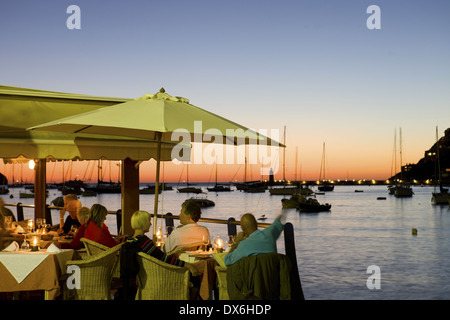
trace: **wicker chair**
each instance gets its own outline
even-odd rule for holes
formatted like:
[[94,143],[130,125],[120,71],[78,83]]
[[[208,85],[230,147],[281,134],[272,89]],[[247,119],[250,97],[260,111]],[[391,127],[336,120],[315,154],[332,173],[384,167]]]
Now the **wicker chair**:
[[[88,257],[96,255],[106,251],[111,248],[106,246],[89,239],[85,238],[81,238],[80,241],[83,243],[87,253]],[[113,269],[113,277],[115,278],[119,278],[120,276],[120,256],[118,252],[117,257],[117,259]]]
[[188,268],[171,265],[161,261],[145,253],[139,252],[137,258],[140,266],[140,270],[137,277],[138,287],[138,291],[136,295],[136,300],[188,300],[190,296],[190,288],[192,285],[190,282],[190,273]]
[[80,268],[80,289],[69,289],[65,286],[65,297],[69,299],[80,300],[111,300],[111,282],[113,274],[113,269],[117,261],[118,254],[121,248],[122,244],[116,246],[85,260],[73,260],[67,262],[67,267],[73,265]]
[[227,269],[226,267],[216,266],[215,269],[217,276],[216,280],[216,284],[219,294],[219,300],[228,300],[230,299],[228,294],[227,287]]
[[81,238],[80,240],[84,245],[89,256],[93,256],[97,254],[101,253],[108,250],[110,248],[106,246],[86,238]]

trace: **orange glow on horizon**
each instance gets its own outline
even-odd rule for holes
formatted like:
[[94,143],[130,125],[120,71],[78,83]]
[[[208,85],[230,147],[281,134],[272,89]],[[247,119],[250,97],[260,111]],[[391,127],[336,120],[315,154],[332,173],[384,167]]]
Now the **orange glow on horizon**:
[[[175,164],[171,162],[162,162],[160,180],[169,183],[187,183],[186,171],[189,170],[189,182],[196,183],[215,183],[216,165],[212,164]],[[380,167],[376,160],[363,162],[348,169],[345,162],[330,164],[327,168],[326,179],[337,180],[367,179],[384,180],[391,176],[391,166],[390,161],[385,161],[385,167]],[[75,179],[82,180],[88,183],[97,183],[97,161],[73,161],[71,167],[69,165],[70,161],[66,161],[64,167],[65,181]],[[285,171],[285,180],[308,180],[313,181],[319,179],[320,163],[313,162],[299,163],[296,171],[293,163],[286,164]],[[14,180],[17,182],[34,183],[34,171],[28,168],[28,164],[15,164],[13,175],[11,163],[0,167],[0,172],[6,176],[10,185]],[[218,164],[217,182],[243,182],[245,178],[245,164]],[[156,160],[150,160],[140,163],[140,183],[155,183]],[[47,183],[63,183],[63,167],[62,162],[47,162]],[[120,176],[119,161],[104,161],[103,181],[118,181]],[[268,175],[260,175],[261,166],[257,164],[247,165],[246,181],[270,179]],[[283,176],[282,164],[280,164],[278,172],[274,174],[275,180],[281,180]]]

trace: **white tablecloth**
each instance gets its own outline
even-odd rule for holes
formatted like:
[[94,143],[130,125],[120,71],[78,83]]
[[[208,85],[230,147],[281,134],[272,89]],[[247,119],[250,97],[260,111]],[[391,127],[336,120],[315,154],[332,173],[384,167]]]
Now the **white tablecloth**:
[[19,284],[37,267],[50,255],[57,255],[57,257],[62,273],[65,273],[65,265],[67,260],[71,259],[73,254],[73,250],[61,250],[61,252],[47,252],[41,251],[37,252],[25,251],[0,252],[0,261],[16,280]]

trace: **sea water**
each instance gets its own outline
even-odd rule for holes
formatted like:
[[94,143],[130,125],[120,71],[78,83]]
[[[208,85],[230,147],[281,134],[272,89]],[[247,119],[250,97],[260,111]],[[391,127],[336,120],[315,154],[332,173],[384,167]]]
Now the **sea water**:
[[[243,213],[250,212],[259,218],[265,215],[266,219],[259,222],[271,223],[282,211],[286,213],[287,221],[293,223],[298,267],[305,299],[315,300],[328,299],[340,300],[347,299],[386,299],[450,299],[450,213],[448,205],[433,206],[430,201],[433,188],[428,186],[415,186],[413,198],[396,198],[388,193],[387,186],[336,186],[334,191],[315,196],[319,202],[328,202],[333,206],[329,212],[311,213],[300,213],[294,209],[282,209],[281,202],[282,196],[270,195],[268,191],[264,193],[246,193],[238,191],[217,193],[207,192],[206,185],[197,185],[202,187],[207,198],[215,202],[215,207],[202,208],[202,217],[222,219],[233,217],[238,221]],[[179,193],[175,189],[159,195],[159,212],[179,214],[182,201],[195,195]],[[89,207],[96,203],[104,204],[111,212],[121,208],[120,194],[101,194],[96,197],[80,197],[83,206]],[[211,236],[219,235],[226,240],[227,225],[203,222],[209,228]],[[35,204],[33,199],[19,199],[19,189],[9,189],[14,198],[10,199],[8,194],[2,196],[7,203]],[[154,195],[140,195],[140,210],[153,211]],[[378,287],[369,286],[372,265],[378,267]],[[117,234],[115,215],[109,215],[106,222],[112,234]],[[52,188],[49,192],[48,203],[62,194]],[[277,243],[279,252],[284,253],[284,241],[281,235]],[[25,219],[33,218],[33,209],[24,208]],[[58,211],[52,210],[53,222],[58,221]],[[164,220],[158,220],[158,225],[164,226]],[[418,230],[417,235],[412,234],[413,227]],[[385,201],[376,199],[385,196]]]

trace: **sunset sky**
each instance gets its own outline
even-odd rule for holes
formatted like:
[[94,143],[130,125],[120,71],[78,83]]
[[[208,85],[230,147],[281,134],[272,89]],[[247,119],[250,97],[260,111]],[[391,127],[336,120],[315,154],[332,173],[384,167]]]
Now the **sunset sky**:
[[[147,93],[156,93],[163,86],[169,95],[186,97],[193,104],[256,130],[277,130],[279,142],[283,142],[283,130],[286,125],[286,178],[294,179],[297,162],[297,177],[306,180],[318,180],[324,142],[327,156],[327,179],[386,179],[391,175],[395,132],[402,128],[402,163],[416,163],[435,141],[435,127],[439,127],[439,137],[449,127],[450,111],[450,2],[446,0],[370,0],[321,0],[311,1],[239,0],[216,1],[206,0],[128,1],[46,0],[0,1],[0,85],[103,96],[135,98]],[[189,181],[214,181],[214,165],[189,165]],[[243,164],[219,164],[219,181],[243,180]],[[176,182],[185,180],[186,166],[167,163],[164,167],[166,181]],[[68,29],[67,21],[73,14],[65,12],[70,5],[76,5],[81,9],[80,29]],[[382,29],[369,29],[367,23],[373,14],[365,12],[371,4],[380,8],[379,24]],[[141,182],[154,181],[154,160],[141,164]],[[48,181],[60,179],[63,165],[49,164],[47,168]],[[86,162],[72,164],[72,178],[86,176]],[[249,169],[247,179],[260,179],[259,164]],[[10,167],[1,162],[0,171],[11,177]],[[282,152],[280,148],[279,158],[278,179],[282,178]],[[32,179],[31,170],[23,168],[23,179]],[[117,166],[114,162],[111,179],[117,179]],[[16,165],[15,179],[21,174]]]

